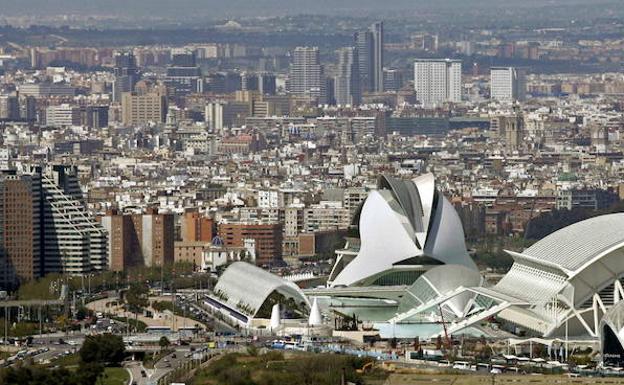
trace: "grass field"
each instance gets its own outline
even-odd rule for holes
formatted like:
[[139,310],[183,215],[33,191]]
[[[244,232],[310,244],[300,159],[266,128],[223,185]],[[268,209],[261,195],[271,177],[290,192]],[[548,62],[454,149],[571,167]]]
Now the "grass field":
[[126,369],[122,368],[114,367],[106,367],[101,382],[102,385],[127,385],[129,380],[129,375]]

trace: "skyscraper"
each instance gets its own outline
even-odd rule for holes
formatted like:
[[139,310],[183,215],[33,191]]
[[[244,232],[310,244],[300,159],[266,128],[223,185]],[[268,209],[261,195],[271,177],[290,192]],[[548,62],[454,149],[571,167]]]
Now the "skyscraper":
[[34,174],[41,178],[41,184],[43,236],[43,269],[45,273],[55,272],[73,275],[82,275],[94,271],[100,271],[107,268],[107,234],[100,224],[88,212],[84,202],[82,192],[78,182],[77,170],[74,166],[54,165],[47,167],[43,170],[37,169]]
[[358,51],[359,70],[361,78],[363,91],[372,92],[383,92],[384,88],[383,83],[383,66],[384,56],[383,47],[384,43],[383,38],[383,22],[377,22],[372,25],[366,30],[360,31],[356,33],[354,38],[356,47]]
[[27,175],[17,175],[13,172],[4,172],[0,177],[0,221],[0,288],[13,288],[21,282],[37,278],[41,273],[39,225],[41,213],[39,209],[40,195],[40,188],[39,177]]
[[461,61],[457,60],[443,59],[416,59],[414,66],[414,83],[417,100],[426,108],[432,108],[447,102],[457,102],[461,101]]
[[334,96],[337,105],[357,105],[361,102],[360,79],[358,53],[357,49],[352,47],[346,47],[338,50],[338,59],[337,74],[334,83]]
[[373,59],[372,57],[373,67],[372,71],[373,75],[373,91],[378,92],[384,92],[383,75],[384,47],[384,40],[383,36],[384,32],[383,27],[383,22],[377,22],[370,26],[373,38]]
[[120,102],[122,93],[127,92],[132,92],[139,78],[139,73],[134,55],[130,52],[122,52],[115,55],[115,61],[114,74],[115,78],[113,84],[113,102]]
[[361,81],[361,87],[362,91],[369,92],[373,89],[372,83],[374,77],[372,73],[373,67],[372,57],[373,47],[373,38],[372,33],[368,30],[356,32],[354,39],[356,47],[358,51],[358,56],[359,70]]
[[492,100],[513,101],[523,101],[526,96],[526,70],[521,68],[509,67],[491,67],[490,72],[490,96]]
[[294,52],[293,57],[293,61],[290,68],[290,74],[289,79],[290,83],[289,88],[291,94],[299,96],[308,96],[315,99],[321,104],[326,102],[326,81],[324,75],[323,66],[320,64],[319,51],[318,47],[297,47]]

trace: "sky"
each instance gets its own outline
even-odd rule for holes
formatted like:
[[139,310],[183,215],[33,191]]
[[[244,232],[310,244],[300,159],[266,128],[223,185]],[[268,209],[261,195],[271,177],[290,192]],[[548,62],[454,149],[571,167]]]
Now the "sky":
[[446,8],[469,7],[514,6],[520,7],[567,4],[580,4],[599,3],[611,0],[436,0],[325,0],[0,0],[0,13],[11,16],[22,15],[63,14],[117,15],[140,16],[152,15],[171,18],[196,15],[200,15],[212,18],[221,18],[257,15],[266,16],[290,14],[291,15],[309,13],[343,13],[356,12],[360,15],[364,12],[374,13],[379,11],[416,10],[420,7],[441,7]]

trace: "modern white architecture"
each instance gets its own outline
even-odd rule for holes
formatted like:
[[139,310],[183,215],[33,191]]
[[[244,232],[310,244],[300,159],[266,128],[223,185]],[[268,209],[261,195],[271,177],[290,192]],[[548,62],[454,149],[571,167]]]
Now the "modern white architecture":
[[[223,273],[214,289],[212,296],[205,298],[204,304],[209,307],[215,312],[221,313],[230,323],[237,324],[243,327],[270,327],[276,320],[301,319],[306,323],[310,312],[310,304],[308,300],[296,284],[266,271],[254,265],[244,262],[234,262]],[[279,318],[273,313],[276,305],[279,310]]]
[[624,298],[623,280],[624,274],[624,214],[618,213],[591,218],[556,231],[522,252],[506,251],[515,259],[512,268],[495,286],[486,287],[461,288],[410,310],[411,317],[418,313],[427,314],[440,305],[469,292],[475,296],[467,316],[453,323],[448,329],[448,333],[459,333],[492,317],[496,318],[502,326],[512,332],[543,337],[561,337],[565,336],[598,338],[600,334],[600,320],[610,307]]
[[383,176],[379,179],[378,190],[372,191],[355,216],[359,233],[359,241],[352,241],[343,249],[337,251],[337,260],[330,275],[328,283],[333,287],[344,286],[377,286],[410,285],[423,273],[433,267],[444,264],[457,264],[476,271],[476,266],[466,251],[463,228],[458,215],[449,201],[436,190],[433,174],[425,174],[411,180],[404,180]]

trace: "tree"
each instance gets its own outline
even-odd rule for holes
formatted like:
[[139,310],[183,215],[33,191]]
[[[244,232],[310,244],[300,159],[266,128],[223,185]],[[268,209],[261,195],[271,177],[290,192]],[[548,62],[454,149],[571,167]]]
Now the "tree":
[[88,317],[89,315],[89,311],[86,307],[82,306],[77,309],[75,316],[77,320],[81,321]]
[[109,334],[101,334],[103,335],[91,336],[87,336],[79,352],[81,359],[84,363],[93,363],[117,365],[123,360],[125,352],[125,346],[122,337]]
[[146,285],[138,283],[139,284],[132,284],[126,293],[125,300],[131,312],[138,313],[142,308],[147,307],[149,303],[148,298],[149,289]]
[[55,321],[59,329],[60,329],[63,331],[65,331],[66,330],[68,325],[69,325],[69,318],[64,315],[59,315],[56,319],[56,321]]
[[159,346],[161,347],[161,351],[162,350],[170,346],[170,342],[168,338],[166,336],[162,336],[159,341]]

